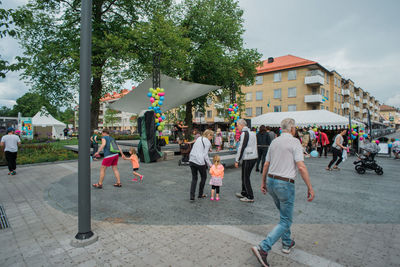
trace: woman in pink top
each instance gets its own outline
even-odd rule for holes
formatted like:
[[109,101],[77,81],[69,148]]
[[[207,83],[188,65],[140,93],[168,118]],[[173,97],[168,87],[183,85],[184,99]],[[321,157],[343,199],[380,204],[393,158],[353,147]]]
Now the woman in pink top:
[[220,197],[219,199],[220,186],[222,186],[222,180],[224,176],[224,168],[222,164],[220,163],[220,159],[219,155],[215,155],[213,158],[213,164],[210,169],[210,171],[209,171],[211,175],[210,184],[212,186],[211,195],[211,201],[215,200],[214,199],[215,192],[216,190],[216,196],[215,201],[219,201]]

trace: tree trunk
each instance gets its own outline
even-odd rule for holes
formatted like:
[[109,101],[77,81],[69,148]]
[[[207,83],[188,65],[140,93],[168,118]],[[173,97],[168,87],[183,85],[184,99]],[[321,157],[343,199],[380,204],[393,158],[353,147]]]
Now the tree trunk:
[[190,135],[191,132],[192,134],[193,122],[193,115],[192,113],[193,105],[192,101],[190,101],[186,103],[186,107],[185,122],[186,126],[188,126],[188,128],[186,130],[188,135]]
[[99,77],[93,77],[93,79],[91,89],[91,94],[92,98],[91,103],[91,119],[90,124],[92,132],[93,130],[98,129],[98,121],[100,106],[100,101],[102,89],[102,85],[101,76]]

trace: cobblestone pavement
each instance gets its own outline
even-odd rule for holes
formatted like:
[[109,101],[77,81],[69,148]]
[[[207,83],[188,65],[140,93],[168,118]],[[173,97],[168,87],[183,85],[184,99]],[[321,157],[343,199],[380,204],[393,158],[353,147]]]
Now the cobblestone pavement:
[[[104,190],[92,190],[92,229],[99,237],[99,241],[84,248],[72,248],[69,243],[77,231],[76,203],[77,199],[77,162],[18,167],[18,176],[7,176],[5,169],[0,169],[0,204],[5,208],[11,227],[0,231],[0,266],[260,266],[250,250],[251,246],[260,242],[279,220],[279,215],[270,197],[259,193],[260,175],[253,172],[252,180],[256,201],[252,204],[238,202],[234,194],[240,187],[240,170],[227,169],[221,193],[221,201],[217,203],[207,199],[189,203],[190,172],[188,167],[177,167],[177,159],[154,164],[142,164],[140,171],[145,175],[143,183],[131,183],[131,167],[128,161],[120,162],[119,166],[123,184],[123,188],[114,188],[111,170],[107,171]],[[306,188],[299,178],[296,184],[296,197],[294,221],[292,232],[297,246],[291,254],[285,255],[280,252],[281,245],[277,243],[268,258],[272,266],[400,266],[400,196],[399,161],[379,156],[378,160],[386,172],[382,177],[371,172],[364,175],[356,174],[351,159],[343,163],[341,172],[326,172],[324,168],[329,160],[324,158],[306,159],[317,198],[311,203],[306,202]],[[92,167],[92,181],[97,182],[100,162],[93,162]],[[209,194],[208,184],[205,192]]]

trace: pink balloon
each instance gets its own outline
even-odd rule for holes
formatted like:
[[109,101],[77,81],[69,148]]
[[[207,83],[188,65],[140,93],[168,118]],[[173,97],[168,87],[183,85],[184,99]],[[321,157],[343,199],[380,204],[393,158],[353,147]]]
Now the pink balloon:
[[150,99],[151,104],[152,103],[156,100],[152,97]]
[[165,92],[159,92],[158,95],[160,96],[164,96],[165,94]]
[[234,105],[236,108],[238,106],[236,102]]
[[232,108],[228,108],[228,111],[233,111],[233,109]]
[[381,142],[378,140],[376,140],[376,144],[379,144]]
[[160,123],[161,122],[163,121],[161,117],[158,118]]
[[362,137],[360,137],[360,141],[361,141],[365,138]]

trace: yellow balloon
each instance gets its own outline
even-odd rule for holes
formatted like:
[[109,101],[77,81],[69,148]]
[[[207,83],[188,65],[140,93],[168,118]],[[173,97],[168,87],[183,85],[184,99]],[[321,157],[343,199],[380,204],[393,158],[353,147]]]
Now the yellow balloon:
[[159,119],[155,119],[155,123],[158,123],[159,121]]

